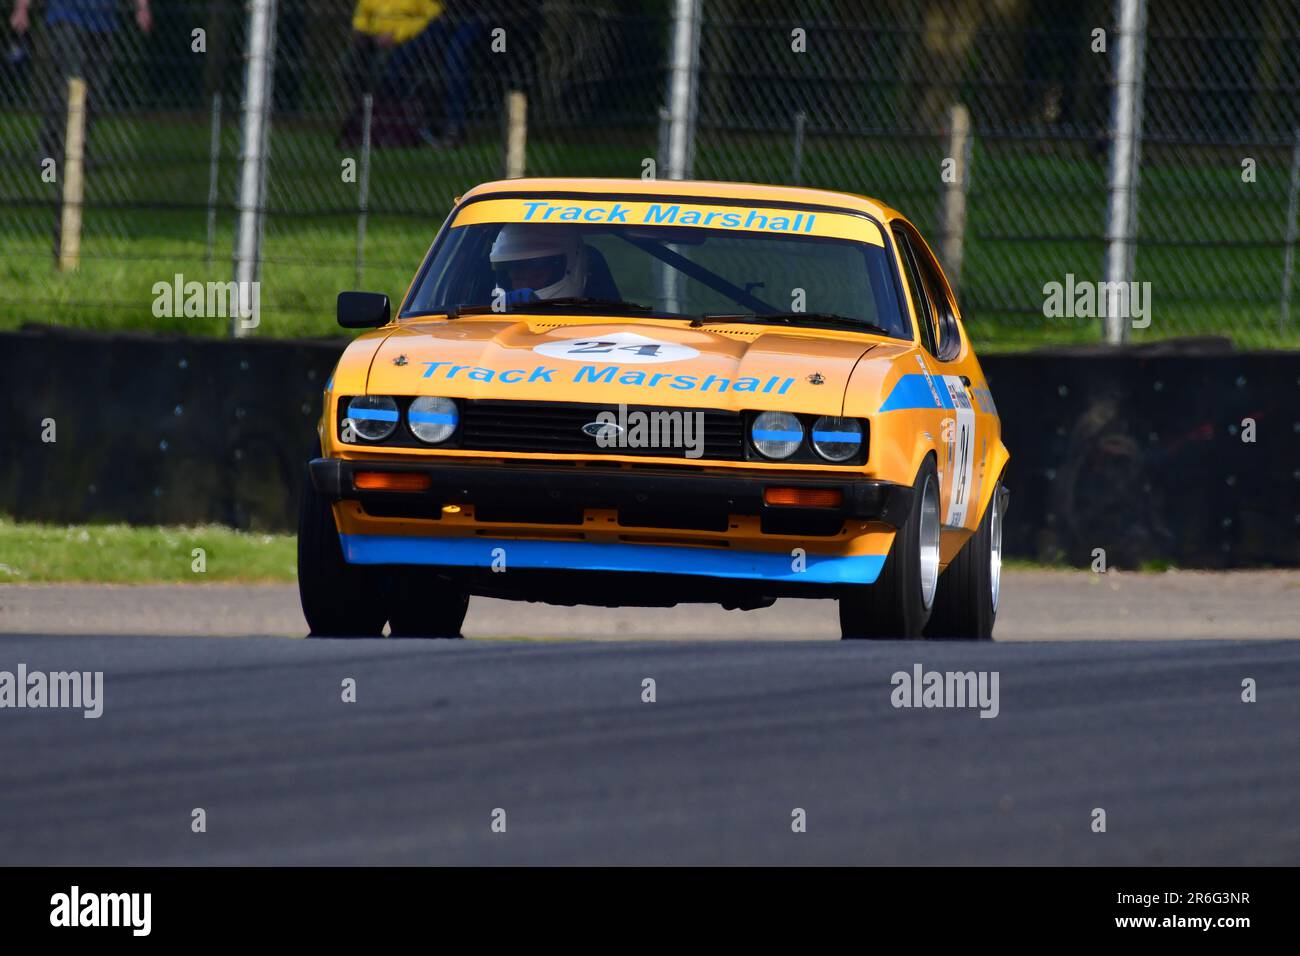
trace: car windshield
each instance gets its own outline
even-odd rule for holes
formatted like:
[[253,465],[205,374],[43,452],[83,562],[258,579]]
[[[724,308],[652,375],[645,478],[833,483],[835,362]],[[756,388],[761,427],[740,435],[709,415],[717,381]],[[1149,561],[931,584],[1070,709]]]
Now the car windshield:
[[910,339],[910,326],[900,308],[889,259],[878,226],[864,217],[827,211],[699,205],[676,201],[619,202],[594,198],[579,200],[482,200],[463,205],[425,264],[402,310],[401,317],[482,312],[583,312],[762,322],[853,329]]

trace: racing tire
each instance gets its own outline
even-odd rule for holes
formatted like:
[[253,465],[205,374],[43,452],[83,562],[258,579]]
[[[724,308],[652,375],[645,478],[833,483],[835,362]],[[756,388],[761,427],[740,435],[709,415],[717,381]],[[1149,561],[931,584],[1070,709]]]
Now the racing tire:
[[919,470],[913,486],[912,503],[908,518],[897,530],[889,554],[875,583],[858,587],[838,599],[842,639],[909,639],[921,637],[932,609],[938,577],[940,518],[939,484],[933,458],[927,457]]
[[461,630],[468,608],[469,596],[430,570],[411,568],[394,569],[387,599],[390,636],[394,638],[462,638]]
[[925,630],[926,638],[962,640],[992,640],[1000,595],[1003,519],[1008,495],[1000,482],[995,488],[989,505],[978,527],[940,577],[933,612]]
[[386,615],[376,571],[371,567],[350,565],[345,561],[331,503],[317,492],[311,481],[309,472],[305,469],[301,496],[297,548],[300,601],[312,637],[378,638],[382,636]]

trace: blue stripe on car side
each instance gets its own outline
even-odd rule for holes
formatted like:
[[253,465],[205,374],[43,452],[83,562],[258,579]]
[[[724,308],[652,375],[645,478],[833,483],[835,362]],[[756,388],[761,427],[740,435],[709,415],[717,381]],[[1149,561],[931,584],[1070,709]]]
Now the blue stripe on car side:
[[952,404],[940,377],[932,376],[940,400],[937,405],[925,375],[918,373],[910,373],[902,376],[896,384],[880,408],[880,412],[919,408],[923,409],[952,408]]
[[536,540],[366,535],[340,535],[344,556],[350,564],[407,564],[455,567],[491,567],[495,549],[504,548],[508,568],[544,568],[583,571],[615,571],[664,573],[816,584],[872,584],[878,577],[886,555],[825,556],[807,553],[804,571],[795,571],[789,554],[694,547],[597,542],[560,542]]

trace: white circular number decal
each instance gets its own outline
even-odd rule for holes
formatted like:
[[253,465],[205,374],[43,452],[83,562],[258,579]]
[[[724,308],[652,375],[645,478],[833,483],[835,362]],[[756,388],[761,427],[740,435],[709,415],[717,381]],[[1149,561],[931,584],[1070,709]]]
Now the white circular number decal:
[[610,334],[594,334],[586,337],[545,343],[534,347],[534,351],[548,357],[577,361],[614,364],[660,363],[693,359],[700,354],[697,349],[683,344],[662,341],[629,332],[618,332]]

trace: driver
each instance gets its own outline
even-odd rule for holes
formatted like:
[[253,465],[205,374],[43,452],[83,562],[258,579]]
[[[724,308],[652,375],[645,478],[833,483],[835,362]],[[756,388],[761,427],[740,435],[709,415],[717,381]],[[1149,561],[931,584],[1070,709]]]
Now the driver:
[[569,226],[507,223],[500,230],[491,248],[490,259],[499,287],[506,290],[506,304],[565,298],[581,297],[584,293],[587,276],[585,249],[578,231]]

